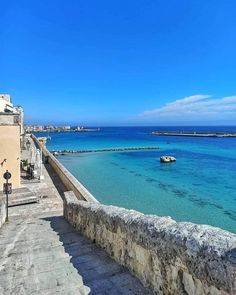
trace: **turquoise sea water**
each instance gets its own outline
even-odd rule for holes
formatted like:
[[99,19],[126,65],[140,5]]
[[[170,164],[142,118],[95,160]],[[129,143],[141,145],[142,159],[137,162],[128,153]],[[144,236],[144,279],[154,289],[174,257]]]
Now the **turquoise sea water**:
[[[236,233],[236,138],[198,138],[176,137],[162,137],[150,135],[150,131],[155,130],[211,131],[223,131],[236,132],[236,127],[171,127],[154,128],[136,127],[134,128],[102,128],[100,132],[82,133],[55,133],[49,134],[52,138],[47,145],[50,150],[77,149],[97,149],[102,148],[125,147],[160,146],[160,150],[152,151],[138,151],[83,154],[58,156],[59,161],[76,177],[77,177],[100,202],[134,209],[145,213],[163,216],[167,215],[178,221],[189,221],[201,224],[209,224],[223,228]],[[162,164],[158,161],[161,155],[171,155],[177,158],[176,163]]]

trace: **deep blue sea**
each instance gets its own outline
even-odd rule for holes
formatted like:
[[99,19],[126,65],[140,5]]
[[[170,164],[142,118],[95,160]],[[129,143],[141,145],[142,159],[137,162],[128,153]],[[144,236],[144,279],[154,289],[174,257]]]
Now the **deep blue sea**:
[[[236,132],[236,127],[133,127],[101,128],[101,132],[73,133],[50,133],[51,139],[47,144],[48,150],[79,149],[92,149],[126,147],[159,146],[161,150],[149,151],[115,152],[67,155],[58,156],[59,161],[102,203],[116,205],[137,210],[145,213],[163,216],[169,216],[178,221],[189,221],[200,224],[210,224],[236,233],[236,138],[205,138],[183,137],[167,137],[151,135],[150,132],[155,130],[166,131],[228,132]],[[169,164],[161,164],[159,158],[163,155],[170,155],[177,158],[176,162]]]

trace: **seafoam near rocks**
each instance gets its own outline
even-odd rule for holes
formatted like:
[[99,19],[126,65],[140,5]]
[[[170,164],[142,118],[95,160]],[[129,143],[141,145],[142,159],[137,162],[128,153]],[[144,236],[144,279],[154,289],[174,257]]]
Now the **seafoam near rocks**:
[[97,203],[91,203],[84,201],[79,201],[72,192],[65,192],[64,216],[76,229],[92,240],[103,248],[117,261],[131,270],[142,282],[146,286],[152,289],[158,294],[190,294],[196,295],[207,294],[211,295],[236,294],[236,235],[220,229],[205,225],[200,225],[184,222],[178,223],[168,217],[160,217],[152,215],[145,215],[136,211],[112,206],[107,206]]

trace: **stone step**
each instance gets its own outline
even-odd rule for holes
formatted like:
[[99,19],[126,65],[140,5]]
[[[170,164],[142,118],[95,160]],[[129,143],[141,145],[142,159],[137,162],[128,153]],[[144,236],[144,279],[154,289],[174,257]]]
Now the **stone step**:
[[[13,187],[12,192],[11,196],[12,195],[18,195],[19,194],[20,195],[25,193],[29,193],[30,192],[29,188],[25,187],[21,187],[21,188],[14,189]],[[3,194],[3,192],[0,192],[0,196],[4,195]]]
[[27,179],[23,179],[21,180],[21,184],[27,184],[40,183],[40,180],[36,178],[32,179],[33,180],[29,179],[31,180]]
[[18,193],[29,192],[30,191],[29,188],[25,187],[20,187],[22,188],[13,189],[13,193]]
[[12,199],[10,200],[15,200],[23,198],[32,197],[30,196],[35,196],[35,194],[29,191],[27,192],[17,193],[13,193],[9,195],[9,200]]
[[13,198],[9,198],[9,201],[8,206],[10,207],[23,205],[35,203],[39,202],[39,198],[31,194],[30,195],[25,197],[19,198],[21,197]]
[[[22,187],[24,188],[14,189],[13,189],[11,194],[9,194],[9,199],[25,197],[33,195],[33,194],[28,188]],[[3,195],[2,191],[1,194],[2,195]]]
[[38,197],[36,197],[34,193],[33,193],[26,187],[21,187],[23,188],[16,189],[11,192],[13,193],[9,195],[9,207],[17,206],[22,205],[34,203],[38,202]]

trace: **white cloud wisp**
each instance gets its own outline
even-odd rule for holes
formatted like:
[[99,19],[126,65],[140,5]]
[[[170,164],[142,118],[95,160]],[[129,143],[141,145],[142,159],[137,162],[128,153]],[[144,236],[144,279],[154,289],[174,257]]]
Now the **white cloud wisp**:
[[154,120],[162,119],[160,120],[166,119],[181,118],[181,120],[190,119],[199,119],[203,120],[212,119],[225,119],[229,116],[233,117],[235,114],[235,122],[236,120],[236,96],[229,96],[221,98],[214,98],[210,95],[206,95],[198,94],[200,95],[195,95],[176,100],[172,102],[168,103],[162,107],[151,110],[146,111],[141,114],[142,119],[156,119]]

